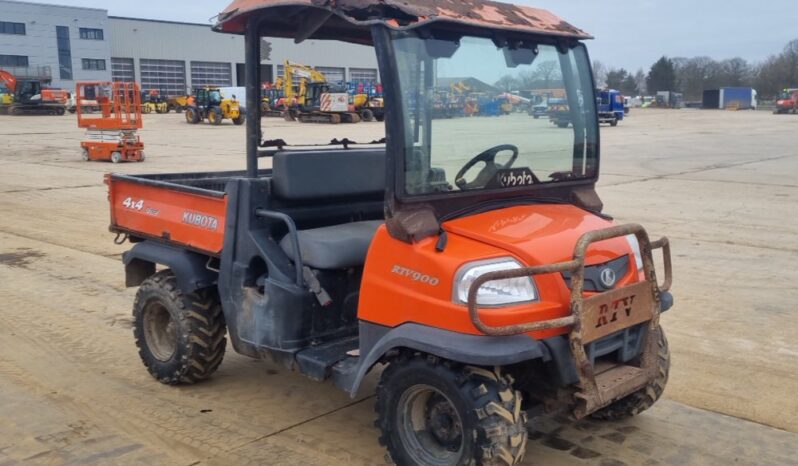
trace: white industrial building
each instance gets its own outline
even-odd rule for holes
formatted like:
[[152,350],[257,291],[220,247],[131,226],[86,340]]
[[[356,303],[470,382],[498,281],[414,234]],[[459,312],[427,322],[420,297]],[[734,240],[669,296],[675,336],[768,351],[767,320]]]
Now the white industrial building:
[[[212,32],[211,25],[108,16],[107,10],[60,6],[5,0],[0,1],[0,67],[18,75],[43,75],[51,78],[53,87],[72,89],[76,81],[99,80],[138,81],[144,90],[157,89],[167,95],[185,94],[195,87],[207,85],[226,87],[244,85],[244,56],[243,37]],[[312,66],[325,74],[329,81],[374,81],[378,80],[376,58],[372,48],[345,43],[326,41],[307,41],[297,45],[288,39],[267,39],[262,52],[262,79],[270,82],[281,76],[284,60]]]
[[75,81],[108,80],[111,76],[109,65],[111,50],[108,34],[109,22],[106,10],[28,3],[0,0],[0,68],[19,76],[41,77],[52,80],[52,87],[73,88]]

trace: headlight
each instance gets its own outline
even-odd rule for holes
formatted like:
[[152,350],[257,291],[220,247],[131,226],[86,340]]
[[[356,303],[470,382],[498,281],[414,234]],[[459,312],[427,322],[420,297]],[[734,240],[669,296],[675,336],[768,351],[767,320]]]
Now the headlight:
[[[531,277],[514,278],[487,282],[480,287],[477,294],[477,304],[481,306],[503,306],[534,301],[538,299],[536,288]],[[473,262],[462,266],[456,274],[453,294],[456,302],[467,304],[469,289],[476,279],[483,274],[500,271],[515,270],[524,268],[519,262],[511,258],[500,258],[490,260]]]
[[626,236],[627,241],[632,249],[634,253],[637,270],[639,271],[643,269],[643,263],[642,256],[638,239],[635,234],[631,234]]

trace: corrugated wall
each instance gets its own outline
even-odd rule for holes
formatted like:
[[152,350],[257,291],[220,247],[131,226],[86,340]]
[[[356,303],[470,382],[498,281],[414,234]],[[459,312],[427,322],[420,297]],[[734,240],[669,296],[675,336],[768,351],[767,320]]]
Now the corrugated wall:
[[[244,64],[244,44],[242,36],[214,33],[208,25],[189,24],[111,17],[111,57],[134,59],[136,79],[141,82],[141,59],[184,60],[189,88],[193,85],[191,78],[192,62],[230,63],[233,85],[241,81],[238,76],[236,64]],[[276,66],[286,60],[318,67],[332,67],[376,69],[377,63],[372,48],[330,41],[308,41],[295,45],[291,39],[267,39],[271,47],[268,59],[262,63]]]

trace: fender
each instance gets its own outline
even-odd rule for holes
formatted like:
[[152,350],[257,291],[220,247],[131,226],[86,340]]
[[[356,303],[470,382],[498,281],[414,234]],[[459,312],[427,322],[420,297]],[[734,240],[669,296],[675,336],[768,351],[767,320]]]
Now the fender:
[[126,282],[127,287],[139,286],[145,279],[154,274],[156,264],[162,265],[172,269],[177,279],[177,283],[182,292],[189,293],[216,284],[218,277],[218,273],[207,268],[208,256],[154,241],[144,241],[133,246],[133,248],[123,254],[123,263],[125,264]]
[[546,346],[540,342],[526,335],[520,335],[499,337],[464,334],[413,323],[404,324],[395,328],[390,328],[367,322],[360,321],[360,357],[356,365],[336,370],[333,374],[334,382],[354,398],[366,374],[388,351],[397,348],[409,348],[461,363],[483,366],[502,366],[537,359],[550,360],[550,355]]

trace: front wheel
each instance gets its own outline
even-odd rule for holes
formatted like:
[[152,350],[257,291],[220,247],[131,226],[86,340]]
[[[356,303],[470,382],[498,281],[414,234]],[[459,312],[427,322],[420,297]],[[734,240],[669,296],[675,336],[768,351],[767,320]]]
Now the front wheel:
[[637,415],[653,406],[661,396],[667,383],[670,365],[670,357],[667,339],[662,328],[658,327],[655,337],[658,341],[657,352],[657,376],[644,388],[621,399],[608,406],[597,411],[591,415],[594,419],[614,421],[629,418]]
[[176,278],[170,269],[156,273],[142,283],[136,295],[133,311],[135,340],[143,363],[153,377],[165,384],[191,384],[207,378],[217,370],[223,359],[226,343],[226,327],[218,297],[210,288],[186,294],[178,288]]
[[402,356],[393,361],[383,373],[377,391],[377,425],[381,430],[380,443],[386,447],[392,460],[399,466],[422,465],[453,466],[464,464],[513,466],[522,460],[527,442],[526,413],[521,410],[521,392],[513,390],[510,377],[495,370],[460,365],[430,357],[417,356]]
[[211,108],[208,113],[208,119],[209,123],[216,126],[221,125],[223,118],[221,109],[217,108]]
[[234,124],[239,126],[244,124],[246,118],[244,113],[240,113],[238,117],[234,118],[233,121]]
[[111,162],[115,164],[121,162],[122,158],[122,153],[118,151],[114,151],[111,155]]

